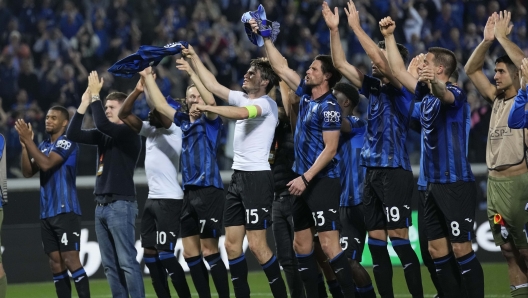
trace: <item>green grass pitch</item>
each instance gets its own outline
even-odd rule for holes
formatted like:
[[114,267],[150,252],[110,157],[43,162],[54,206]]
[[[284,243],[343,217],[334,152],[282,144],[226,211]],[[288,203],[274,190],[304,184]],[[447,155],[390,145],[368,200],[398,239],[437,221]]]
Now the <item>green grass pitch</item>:
[[[509,297],[509,287],[507,267],[504,263],[489,263],[483,264],[485,279],[485,289],[486,297]],[[16,284],[8,285],[7,297],[12,298],[52,298],[56,297],[54,286],[50,276],[50,282],[44,283],[36,283]],[[252,297],[272,297],[267,280],[263,272],[250,272],[249,279]],[[395,297],[411,297],[407,290],[402,267],[394,268],[394,276],[393,280]],[[106,280],[97,279],[99,280],[90,280],[91,298],[111,298],[110,290]],[[422,274],[425,297],[431,297],[436,293],[428,275],[427,269],[422,266]],[[144,280],[147,297],[156,297],[149,278]],[[189,274],[187,277],[193,296],[197,296]],[[171,284],[171,289],[173,297],[177,297],[174,290]],[[211,281],[211,288],[215,298],[214,287]],[[371,268],[367,268],[371,277],[373,277]],[[77,297],[74,289],[73,291],[73,297]],[[232,297],[234,296],[231,288]]]

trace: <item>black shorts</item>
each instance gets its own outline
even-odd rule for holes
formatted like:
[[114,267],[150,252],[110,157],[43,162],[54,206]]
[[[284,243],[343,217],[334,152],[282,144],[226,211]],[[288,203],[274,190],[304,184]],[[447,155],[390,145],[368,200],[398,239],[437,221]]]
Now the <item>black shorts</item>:
[[362,255],[365,244],[365,240],[367,233],[364,220],[364,208],[363,204],[358,204],[360,205],[345,207],[343,206],[339,208],[341,227],[340,236],[340,240],[342,248],[345,251],[347,258],[361,262],[362,260]]
[[460,181],[455,183],[443,184],[429,183],[425,196],[424,210],[427,236],[429,241],[447,237],[453,242],[460,243],[470,241],[475,237],[474,233],[476,200],[476,187],[475,182],[468,182]]
[[224,214],[224,227],[245,225],[246,230],[259,230],[266,229],[271,226],[271,219],[272,205],[274,194],[274,183],[271,171],[243,171],[235,170],[232,176],[225,203]]
[[403,168],[367,168],[364,189],[363,201],[365,214],[365,224],[368,231],[377,230],[407,228],[412,225],[412,220],[411,216],[412,212],[411,207],[412,197],[414,185],[413,175],[411,171],[404,170]]
[[220,238],[223,220],[223,212],[225,201],[225,197],[224,190],[211,186],[207,187],[187,186],[184,192],[183,207],[181,221],[181,237],[183,238],[200,234],[200,238]]
[[80,226],[81,222],[81,216],[72,212],[67,213],[62,213],[52,217],[41,219],[41,234],[44,251],[47,254],[57,251],[63,252],[70,251],[80,251],[80,234],[81,230]]
[[174,250],[176,245],[177,240],[180,229],[180,222],[183,200],[171,199],[147,199],[145,205],[141,222],[141,237],[142,247],[147,248],[155,248],[158,250]]
[[331,178],[326,177],[322,178],[314,178],[310,183],[307,189],[303,192],[301,196],[295,198],[292,208],[292,212],[294,227],[294,231],[301,231],[315,226],[316,232],[322,232],[340,229],[339,210],[341,187],[339,178]]

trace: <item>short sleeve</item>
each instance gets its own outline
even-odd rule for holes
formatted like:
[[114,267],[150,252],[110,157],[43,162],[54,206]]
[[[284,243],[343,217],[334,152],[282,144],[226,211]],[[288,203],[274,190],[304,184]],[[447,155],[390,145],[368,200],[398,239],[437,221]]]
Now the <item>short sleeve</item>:
[[254,105],[259,106],[261,109],[261,116],[265,116],[271,113],[271,108],[269,100],[266,98],[261,98],[257,100],[255,100]]
[[207,117],[203,116],[203,118],[205,125],[207,138],[211,141],[216,144],[218,140],[219,132],[221,129],[222,125],[222,121],[221,117],[217,117],[216,119],[212,120],[208,119]]
[[320,119],[322,119],[322,130],[324,131],[341,130],[341,109],[339,105],[335,99],[324,99],[320,105]]
[[420,119],[420,114],[421,102],[416,102],[414,105],[411,115],[411,119],[415,121],[419,121]]
[[364,75],[363,81],[360,91],[359,89],[359,93],[364,95],[364,96],[368,98],[369,97],[371,92],[371,88],[374,88],[378,91],[381,86],[380,80],[376,79],[376,78],[366,75]]
[[176,123],[172,123],[170,127],[167,129],[171,134],[174,133],[178,132],[178,131],[182,129],[178,128],[180,127],[174,124]]
[[412,111],[414,100],[414,94],[410,92],[404,87],[398,89],[394,87],[394,95],[395,93],[394,103],[397,109],[402,116],[406,119],[408,119],[410,114]]
[[447,90],[453,94],[455,99],[452,105],[452,107],[460,108],[461,107],[465,104],[467,100],[466,96],[459,87],[450,84],[446,86]]
[[184,121],[189,121],[189,117],[188,114],[177,111],[174,116],[173,121],[176,125],[181,127],[182,126]]
[[295,94],[300,97],[301,97],[305,94],[307,94],[311,92],[310,88],[307,87],[304,79],[301,79],[301,80],[296,90]]
[[67,139],[67,137],[63,135],[59,137],[50,153],[53,152],[57,153],[59,155],[64,159],[62,160],[66,160],[73,151],[77,148],[77,144]]
[[144,121],[142,122],[143,124],[141,130],[140,129],[139,135],[143,136],[148,137],[152,130],[152,126],[150,125],[148,121]]
[[246,94],[240,91],[236,91],[230,90],[228,97],[228,101],[229,105],[241,107],[243,99],[247,98]]

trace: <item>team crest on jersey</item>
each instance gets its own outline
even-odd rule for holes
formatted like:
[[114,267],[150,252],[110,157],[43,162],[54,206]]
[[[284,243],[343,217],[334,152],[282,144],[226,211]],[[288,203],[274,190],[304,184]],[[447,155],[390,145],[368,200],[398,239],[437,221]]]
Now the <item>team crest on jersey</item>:
[[65,150],[68,150],[70,148],[71,144],[72,143],[66,140],[59,140],[58,142],[57,140],[56,147],[61,148]]
[[325,122],[330,122],[335,123],[340,122],[340,120],[341,116],[339,111],[324,111],[323,113]]

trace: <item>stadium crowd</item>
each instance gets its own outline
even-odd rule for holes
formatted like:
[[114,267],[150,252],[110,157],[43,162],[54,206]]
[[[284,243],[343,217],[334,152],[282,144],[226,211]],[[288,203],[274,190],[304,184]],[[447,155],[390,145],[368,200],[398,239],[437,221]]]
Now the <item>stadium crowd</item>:
[[[184,0],[180,1],[162,0],[66,0],[28,0],[20,1],[0,0],[0,84],[0,131],[7,136],[8,177],[20,177],[20,144],[14,128],[14,120],[21,117],[33,124],[39,142],[44,136],[44,111],[55,104],[64,105],[73,114],[86,87],[88,71],[95,70],[105,78],[102,97],[115,89],[128,93],[135,87],[133,81],[114,77],[106,71],[115,61],[132,53],[142,44],[161,46],[176,41],[185,40],[194,45],[203,60],[222,85],[238,90],[251,57],[262,56],[259,48],[251,46],[240,23],[240,15],[259,4],[253,0]],[[528,42],[526,38],[526,2],[517,0],[481,1],[443,0],[361,0],[356,3],[361,16],[361,26],[375,41],[383,39],[378,28],[378,20],[388,15],[399,24],[395,34],[398,41],[404,41],[412,57],[432,46],[439,46],[453,50],[461,67],[482,39],[482,32],[488,16],[495,11],[510,9],[514,26],[510,38],[528,54]],[[281,23],[281,32],[275,44],[288,60],[290,66],[302,74],[317,54],[330,54],[329,32],[322,17],[319,0],[264,0],[263,4],[270,17]],[[461,70],[459,83],[467,94],[471,107],[471,130],[468,156],[470,161],[483,163],[485,159],[484,147],[486,140],[491,109],[476,91],[473,85]],[[157,81],[163,94],[182,99],[188,81],[186,75],[176,69],[173,59],[166,58],[157,69]],[[340,26],[340,30],[347,59],[365,73],[370,73],[370,61],[348,26]],[[226,170],[230,167],[232,148],[226,148],[230,125],[225,125],[220,156],[220,168]],[[413,164],[417,164],[419,156],[419,134],[410,133],[408,145]],[[486,57],[485,74],[492,79],[495,58],[500,55],[500,47],[494,46]],[[134,113],[145,119],[149,110],[144,97],[135,103]],[[91,159],[81,154],[81,174],[92,174]],[[329,5],[343,7],[347,1],[333,0]],[[363,115],[367,112],[364,100],[357,110]],[[340,10],[341,23],[346,23],[346,15]]]
[[[424,297],[420,261],[410,242],[414,180],[411,163],[420,160],[418,214],[421,254],[439,297],[484,298],[484,272],[474,249],[477,189],[470,161],[487,162],[487,215],[494,241],[507,259],[511,297],[528,297],[528,238],[526,234],[528,169],[526,146],[528,66],[524,2],[498,1],[340,1],[265,1],[254,11],[257,1],[80,1],[4,3],[0,0],[0,18],[3,47],[0,65],[2,107],[0,113],[7,138],[6,153],[10,175],[29,178],[40,172],[40,211],[42,244],[49,261],[58,298],[72,297],[69,270],[79,297],[90,297],[89,279],[79,257],[81,212],[76,189],[77,169],[92,168],[93,155],[78,150],[81,143],[98,150],[94,192],[96,233],[104,269],[113,297],[145,297],[145,292],[134,239],[139,208],[133,179],[138,160],[143,160],[150,193],[141,217],[141,246],[157,297],[170,297],[169,279],[180,297],[191,297],[183,269],[175,255],[176,243],[181,236],[185,261],[200,297],[211,297],[209,273],[219,297],[230,297],[227,268],[221,259],[219,239],[222,233],[235,297],[249,297],[248,269],[243,244],[247,236],[248,247],[261,266],[274,297],[327,297],[325,282],[333,297],[393,297],[393,267],[389,255],[389,240],[402,265],[407,287],[412,297]],[[361,265],[363,249],[368,245],[372,258],[373,279]],[[219,172],[232,163],[233,174],[226,192]],[[270,250],[266,236],[269,226],[273,230],[277,251]],[[6,277],[0,265],[0,298],[5,296]],[[278,41],[277,23],[268,23],[268,17],[282,23]],[[2,188],[0,208],[6,203],[7,194]],[[77,156],[89,157],[77,164]],[[181,171],[182,184],[175,182]]]

